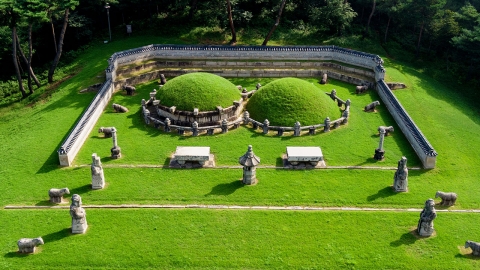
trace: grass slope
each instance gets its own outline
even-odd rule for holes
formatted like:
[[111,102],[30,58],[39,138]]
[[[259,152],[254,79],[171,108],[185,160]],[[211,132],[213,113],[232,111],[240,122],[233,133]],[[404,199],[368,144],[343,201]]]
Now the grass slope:
[[267,118],[271,125],[286,126],[293,126],[297,120],[303,125],[310,125],[323,123],[326,117],[330,117],[331,121],[340,118],[341,114],[334,101],[329,98],[325,93],[311,83],[305,81],[297,78],[282,78],[269,83],[260,88],[247,103],[247,109],[253,119],[262,122]]
[[161,99],[161,104],[167,106],[176,106],[177,110],[193,111],[194,108],[198,108],[201,111],[211,111],[215,110],[217,106],[221,106],[225,108],[233,105],[233,100],[240,100],[240,94],[236,86],[229,81],[219,76],[208,73],[197,72],[183,75],[174,78],[168,81],[157,93],[157,99]]

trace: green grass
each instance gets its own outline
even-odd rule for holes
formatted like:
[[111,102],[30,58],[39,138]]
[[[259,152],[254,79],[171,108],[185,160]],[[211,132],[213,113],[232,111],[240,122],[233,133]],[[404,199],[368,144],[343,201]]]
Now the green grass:
[[[409,193],[393,194],[389,186],[393,183],[393,170],[290,170],[258,168],[257,173],[259,183],[254,186],[240,186],[241,169],[178,170],[154,168],[122,168],[118,166],[133,164],[165,165],[177,145],[209,145],[219,166],[236,165],[248,144],[252,144],[263,165],[276,166],[287,145],[321,146],[328,166],[353,165],[395,167],[401,155],[407,156],[409,168],[421,164],[383,105],[374,113],[363,113],[363,106],[379,98],[373,90],[363,95],[354,95],[354,86],[334,81],[329,85],[316,85],[325,93],[335,88],[339,97],[352,100],[351,117],[348,124],[330,132],[298,137],[266,135],[246,127],[213,136],[183,137],[145,125],[140,114],[140,102],[157,85],[149,83],[137,87],[138,93],[132,97],[119,93],[114,96],[71,168],[59,168],[56,150],[93,97],[93,93],[78,94],[79,90],[97,82],[103,74],[108,58],[113,52],[155,43],[183,43],[183,40],[145,36],[130,38],[90,47],[75,64],[79,73],[37,98],[0,109],[0,191],[0,205],[49,205],[47,191],[53,187],[69,187],[72,192],[81,195],[85,204],[157,203],[251,205],[290,205],[418,208],[438,190],[455,192],[460,195],[453,209],[480,209],[478,151],[480,147],[480,124],[477,105],[454,89],[438,82],[411,66],[386,59],[387,81],[403,81],[408,88],[394,92],[438,153],[436,169],[430,170],[409,170]],[[109,210],[87,209],[87,218],[90,226],[86,235],[69,235],[70,218],[67,210],[2,210],[0,212],[1,268],[147,268],[312,268],[409,269],[413,268],[440,269],[477,269],[479,260],[464,255],[461,248],[466,240],[479,241],[477,214],[439,212],[435,222],[436,236],[419,240],[410,233],[417,223],[419,213],[349,212],[302,212],[195,210]],[[90,164],[93,151],[100,155],[105,166],[107,189],[95,191],[90,190],[90,168],[77,165]],[[112,125],[118,128],[123,157],[118,160],[110,160],[111,140],[99,137],[95,128]],[[18,256],[16,242],[19,238],[43,236],[46,241],[39,254],[31,256]],[[380,125],[393,125],[396,131],[385,139],[386,159],[380,163],[371,159],[379,141],[376,129]],[[240,79],[231,80],[233,84],[253,89],[256,83],[266,84],[270,78]],[[112,113],[112,102],[127,106],[131,110],[125,114]],[[383,53],[371,44],[364,44],[375,53]],[[319,78],[306,81],[316,84]],[[353,39],[351,45],[360,44]],[[338,45],[342,40],[333,40]]]
[[[109,210],[87,209],[88,232],[84,235],[73,235],[69,233],[70,220],[68,209],[63,210],[23,211],[8,210],[0,212],[5,221],[0,229],[0,237],[6,242],[1,247],[2,258],[0,264],[4,269],[57,268],[91,269],[96,268],[131,268],[138,269],[153,268],[170,269],[174,268],[217,269],[229,268],[240,269],[292,268],[313,269],[435,269],[478,269],[480,261],[473,258],[463,247],[466,240],[480,238],[477,226],[480,216],[476,214],[439,213],[435,224],[436,236],[428,238],[418,238],[412,234],[418,220],[418,213],[338,212],[317,212],[245,211],[193,209],[173,210],[150,209],[138,210]],[[16,240],[27,235],[33,237],[42,236],[45,242],[37,254],[25,256],[17,253]]]
[[193,111],[194,108],[198,108],[201,111],[214,111],[218,105],[225,108],[233,105],[233,101],[241,99],[240,93],[236,86],[227,80],[219,76],[213,74],[200,72],[196,72],[179,76],[167,81],[167,83],[157,92],[157,99],[161,100],[161,104],[169,107],[174,106],[179,110]]
[[326,117],[330,117],[331,121],[340,118],[341,112],[337,106],[336,102],[329,98],[324,92],[320,90],[313,84],[297,78],[282,78],[269,83],[261,87],[251,98],[248,102],[246,108],[249,112],[251,117],[256,120],[262,122],[267,118],[271,125],[282,126],[293,126],[297,120],[304,125],[313,125],[323,123]]

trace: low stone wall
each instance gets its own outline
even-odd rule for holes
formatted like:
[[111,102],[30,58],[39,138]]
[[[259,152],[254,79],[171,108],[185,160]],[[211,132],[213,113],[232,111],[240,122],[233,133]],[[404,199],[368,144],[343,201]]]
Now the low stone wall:
[[107,80],[102,86],[100,90],[84,112],[80,119],[75,125],[74,129],[70,133],[63,143],[58,151],[59,161],[61,166],[70,166],[72,163],[76,155],[89,135],[103,111],[108,104],[111,97],[114,91],[114,88],[111,80]]
[[383,102],[410,143],[420,159],[422,161],[424,168],[430,169],[435,167],[437,153],[417,126],[397,99],[384,81],[381,80],[377,82],[377,91]]

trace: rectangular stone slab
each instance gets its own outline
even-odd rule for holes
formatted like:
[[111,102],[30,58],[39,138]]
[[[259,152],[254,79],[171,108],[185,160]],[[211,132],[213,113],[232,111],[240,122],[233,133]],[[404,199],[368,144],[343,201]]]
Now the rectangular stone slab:
[[286,147],[287,149],[287,159],[290,163],[292,161],[309,162],[322,161],[323,159],[323,155],[321,150],[320,147]]
[[176,151],[174,155],[174,159],[178,161],[178,160],[183,161],[207,161],[209,160],[210,152],[210,147],[189,147],[177,146]]

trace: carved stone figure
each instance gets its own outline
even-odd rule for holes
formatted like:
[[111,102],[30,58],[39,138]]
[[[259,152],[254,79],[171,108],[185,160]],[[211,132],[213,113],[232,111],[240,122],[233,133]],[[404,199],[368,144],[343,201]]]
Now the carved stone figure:
[[34,253],[37,245],[43,245],[44,243],[43,239],[40,237],[36,237],[38,238],[21,238],[21,239],[17,241],[18,249],[20,250],[17,252],[22,253]]
[[62,203],[64,194],[70,194],[70,192],[68,188],[56,189],[58,188],[53,188],[49,190],[50,203]]
[[239,158],[239,162],[243,167],[243,175],[242,182],[247,185],[252,185],[257,183],[256,172],[256,168],[255,168],[260,162],[260,158],[254,154],[252,149],[252,145],[249,145],[247,151],[244,155]]
[[395,173],[394,178],[393,189],[397,192],[404,192],[408,191],[408,173],[407,162],[407,158],[403,156],[398,162],[398,167],[396,172]]
[[92,184],[92,189],[103,189],[105,185],[105,181],[104,174],[101,162],[100,157],[98,157],[96,153],[93,153],[92,156],[91,172]]
[[98,133],[103,133],[105,138],[109,138],[112,137],[112,127],[100,127],[98,131]]
[[162,85],[166,84],[167,81],[164,75],[165,74],[160,74],[160,84]]
[[129,95],[131,96],[135,93],[136,89],[134,86],[130,85],[124,85],[123,88],[126,92],[128,96]]
[[368,90],[368,86],[366,85],[362,85],[360,86],[356,86],[356,94],[360,94],[364,93]]
[[223,133],[227,133],[228,131],[228,121],[225,119],[223,119],[221,123],[222,134]]
[[448,192],[437,191],[435,197],[436,198],[440,197],[441,199],[440,205],[443,206],[453,206],[455,203],[457,199],[457,194],[452,192]]
[[250,116],[248,111],[244,111],[243,118],[244,124],[246,125],[248,124],[250,120]]
[[467,240],[465,244],[465,248],[471,248],[472,250],[472,255],[476,256],[480,256],[480,244],[479,242],[475,242],[468,240]]
[[436,217],[437,216],[436,211],[434,207],[435,204],[433,199],[428,199],[425,203],[424,209],[421,212],[417,227],[417,233],[421,236],[430,236],[433,234],[434,230],[434,225],[433,221]]
[[325,94],[328,94],[333,101],[335,101],[337,98],[336,94],[336,90],[334,89],[333,88],[330,94],[327,93]]
[[256,86],[256,90],[258,90],[263,86],[259,83],[257,83]]
[[116,129],[114,128],[112,128],[112,136],[113,146],[111,149],[111,158],[113,159],[117,159],[121,157],[121,149],[118,145],[117,142],[117,138]]
[[86,213],[84,209],[83,207],[82,209],[82,201],[80,195],[76,194],[75,193],[72,197],[72,201],[70,207],[70,213],[72,220],[72,233],[77,234],[81,234],[85,233],[88,226],[86,219]]
[[375,101],[365,106],[364,111],[374,111],[376,106],[379,106],[380,104],[380,102],[379,101]]
[[294,126],[294,136],[300,136],[301,129],[301,125],[299,121],[297,121]]
[[164,131],[166,132],[170,132],[171,130],[171,126],[170,128],[171,122],[169,118],[166,118],[164,124]]
[[113,103],[113,105],[112,106],[116,113],[117,112],[121,113],[128,112],[128,109],[125,107],[121,105]]
[[328,78],[327,72],[326,74],[325,72],[322,76],[322,78],[320,82],[320,84],[327,84]]

